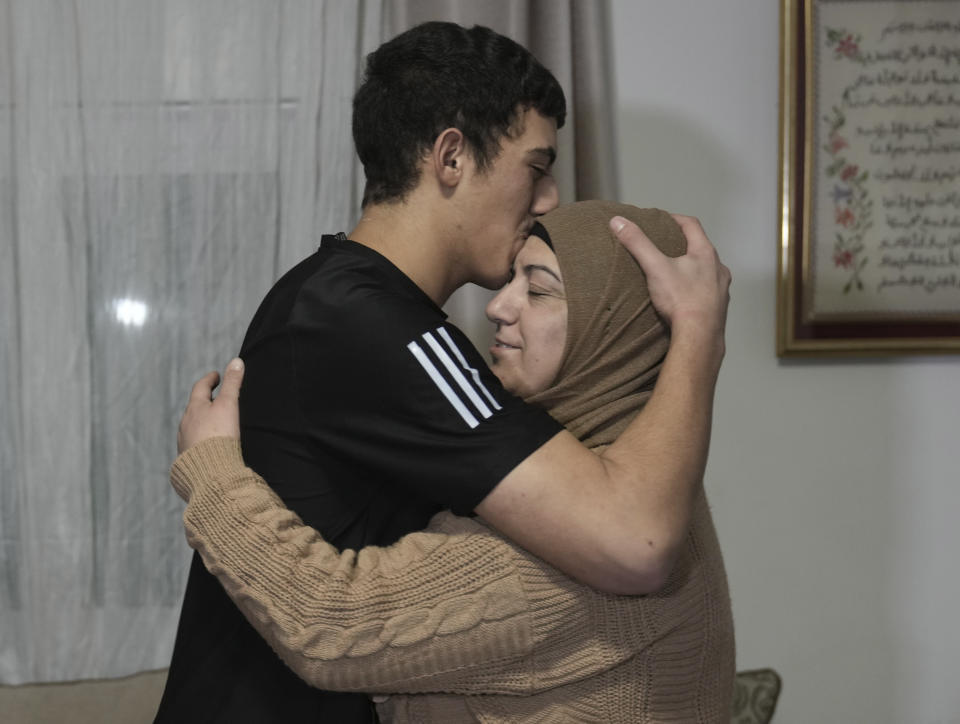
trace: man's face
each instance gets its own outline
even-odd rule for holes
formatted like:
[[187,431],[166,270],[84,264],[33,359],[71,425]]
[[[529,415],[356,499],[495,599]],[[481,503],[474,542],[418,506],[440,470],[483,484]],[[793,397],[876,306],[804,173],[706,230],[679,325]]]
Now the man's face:
[[523,244],[536,217],[557,207],[559,200],[557,185],[551,174],[552,165],[556,155],[557,133],[555,120],[543,116],[535,110],[528,110],[519,117],[517,128],[523,131],[502,137],[500,153],[484,171],[478,171],[472,163],[463,187],[457,193],[463,193],[460,218],[460,230],[464,241],[469,280],[488,288],[498,288],[507,281],[513,261]]

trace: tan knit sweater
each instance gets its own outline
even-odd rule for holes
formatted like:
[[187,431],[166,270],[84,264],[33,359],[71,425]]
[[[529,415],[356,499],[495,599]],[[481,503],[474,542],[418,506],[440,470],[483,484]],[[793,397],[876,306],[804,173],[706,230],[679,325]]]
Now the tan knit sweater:
[[299,520],[242,460],[238,441],[221,438],[202,442],[179,457],[170,473],[175,488],[188,503],[184,516],[188,540],[255,627],[299,676],[324,689],[396,694],[379,707],[386,721],[405,722],[712,722],[729,722],[734,666],[731,614],[722,559],[705,499],[698,500],[687,544],[665,588],[644,598],[605,595],[573,582],[544,562],[513,545],[476,520],[439,514],[426,531],[410,534],[391,547],[339,552]]

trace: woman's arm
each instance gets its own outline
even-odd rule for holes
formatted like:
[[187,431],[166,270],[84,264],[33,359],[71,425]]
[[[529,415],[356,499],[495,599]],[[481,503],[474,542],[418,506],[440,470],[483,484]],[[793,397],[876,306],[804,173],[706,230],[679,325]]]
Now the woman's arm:
[[448,692],[453,693],[529,694],[594,675],[625,660],[646,643],[636,599],[601,594],[575,583],[478,522],[445,514],[438,515],[428,531],[407,535],[391,547],[339,552],[298,519],[251,469],[244,467],[238,440],[217,437],[194,446],[178,458],[170,473],[175,489],[188,503],[184,516],[188,540],[256,629],[299,676],[313,685],[335,690],[392,693]]

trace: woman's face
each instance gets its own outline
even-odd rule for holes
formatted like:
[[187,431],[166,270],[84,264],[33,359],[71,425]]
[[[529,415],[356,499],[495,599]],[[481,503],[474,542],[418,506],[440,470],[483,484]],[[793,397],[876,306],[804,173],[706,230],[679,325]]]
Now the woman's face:
[[506,389],[515,395],[527,397],[544,390],[553,382],[560,368],[566,339],[567,305],[563,281],[555,254],[543,240],[536,236],[530,236],[515,259],[510,280],[489,303],[486,309],[487,316],[496,326],[495,342],[490,349],[492,361],[491,368]]

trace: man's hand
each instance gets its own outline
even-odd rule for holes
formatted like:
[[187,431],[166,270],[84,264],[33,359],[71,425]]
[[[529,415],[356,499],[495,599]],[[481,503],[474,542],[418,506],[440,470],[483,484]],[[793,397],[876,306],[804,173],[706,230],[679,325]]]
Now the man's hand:
[[673,218],[678,222],[687,240],[687,253],[675,259],[664,255],[640,229],[637,225],[621,217],[611,219],[610,226],[617,238],[638,262],[646,275],[651,299],[658,312],[676,333],[680,327],[686,328],[692,326],[702,334],[723,336],[729,300],[730,270],[723,265],[697,219],[674,214]]
[[223,385],[214,400],[213,392],[221,380],[218,372],[211,372],[196,382],[192,389],[188,403],[179,425],[177,440],[179,454],[205,439],[216,437],[231,437],[239,439],[240,433],[238,398],[244,371],[243,362],[238,358],[234,358],[228,365],[224,374]]

